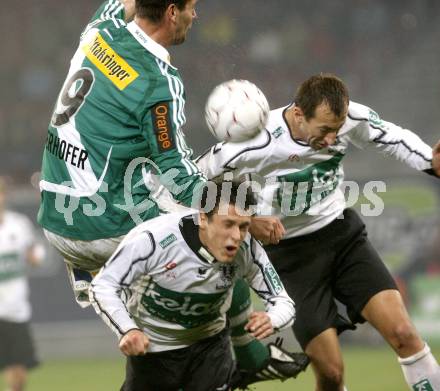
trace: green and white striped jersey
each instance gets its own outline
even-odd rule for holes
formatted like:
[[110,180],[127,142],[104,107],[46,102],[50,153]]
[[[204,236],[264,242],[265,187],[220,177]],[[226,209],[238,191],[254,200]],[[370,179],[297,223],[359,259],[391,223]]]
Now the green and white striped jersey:
[[233,285],[237,279],[244,278],[262,299],[275,329],[285,328],[292,324],[295,315],[294,304],[287,294],[276,272],[260,244],[249,235],[242,244],[233,262],[229,263],[220,263],[204,248],[200,241],[196,223],[198,215],[179,212],[161,216],[140,225],[131,231],[120,245],[112,257],[93,280],[90,292],[90,299],[96,311],[119,337],[135,327],[143,330],[150,340],[149,352],[153,352],[183,348],[199,340],[216,334],[225,328],[226,322],[225,314],[230,305]]
[[350,143],[362,148],[370,146],[389,156],[406,163],[417,170],[430,172],[432,168],[432,148],[426,144],[415,134],[392,123],[381,120],[377,113],[366,106],[350,101],[347,119],[340,130],[335,145],[316,151],[305,142],[293,138],[284,117],[284,113],[290,106],[271,111],[265,130],[255,138],[241,143],[219,143],[197,159],[197,164],[210,179],[226,171],[230,171],[236,176],[250,175],[262,188],[259,193],[259,214],[279,216],[286,229],[286,238],[309,234],[325,226],[341,215],[346,205],[343,188],[344,174],[342,162]]
[[26,216],[12,211],[5,211],[0,222],[0,319],[15,322],[24,322],[29,321],[31,314],[31,309],[28,296],[29,294],[28,282],[25,274],[27,259],[27,251],[33,246],[35,239],[32,224]]
[[190,206],[193,193],[205,180],[191,159],[192,151],[186,144],[182,130],[186,120],[184,111],[185,95],[183,84],[177,69],[171,65],[167,50],[145,34],[134,21],[126,25],[123,19],[123,6],[116,0],[110,0],[103,4],[83,33],[65,82],[57,101],[49,127],[43,158],[40,186],[42,197],[38,220],[44,228],[59,235],[75,239],[92,240],[123,235],[136,225],[159,214],[159,208],[150,195],[151,190],[146,184],[152,174],[157,176],[179,202]]

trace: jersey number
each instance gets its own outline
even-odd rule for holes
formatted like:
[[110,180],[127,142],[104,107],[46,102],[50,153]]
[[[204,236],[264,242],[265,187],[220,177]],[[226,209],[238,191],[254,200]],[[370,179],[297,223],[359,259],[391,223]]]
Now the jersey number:
[[[67,123],[72,116],[77,112],[90,90],[94,80],[94,76],[91,70],[87,68],[82,68],[73,74],[63,89],[60,96],[61,104],[67,108],[61,113],[54,112],[52,119],[53,126],[61,126]],[[78,81],[82,82],[80,86],[75,92],[74,96],[70,96],[69,91],[74,83]]]

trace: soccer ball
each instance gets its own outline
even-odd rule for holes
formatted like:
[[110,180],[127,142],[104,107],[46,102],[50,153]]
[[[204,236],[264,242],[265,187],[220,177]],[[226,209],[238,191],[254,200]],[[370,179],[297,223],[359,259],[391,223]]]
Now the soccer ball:
[[223,83],[214,88],[207,100],[205,107],[205,120],[211,132],[219,141],[240,142],[253,138],[265,127],[270,109],[266,98],[259,88],[254,84],[246,80],[235,80],[235,79]]

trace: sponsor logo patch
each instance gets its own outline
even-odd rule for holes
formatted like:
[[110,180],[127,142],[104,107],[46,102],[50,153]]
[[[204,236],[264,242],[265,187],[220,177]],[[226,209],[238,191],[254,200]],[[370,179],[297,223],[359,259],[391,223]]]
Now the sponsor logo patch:
[[136,79],[139,75],[129,64],[112,49],[99,33],[97,33],[92,42],[88,43],[82,47],[82,49],[88,59],[120,90],[123,90]]
[[265,266],[264,271],[266,277],[268,282],[276,295],[283,291],[283,287],[279,277],[273,266],[269,264]]
[[169,235],[161,241],[159,243],[160,246],[164,249],[170,245],[172,243],[177,240],[176,236],[173,234],[171,234]]
[[166,152],[170,150],[175,149],[175,142],[173,133],[172,126],[170,119],[170,108],[168,102],[161,102],[152,107],[152,115],[153,127],[159,151],[162,152]]
[[414,391],[434,391],[434,390],[430,382],[426,379],[423,380],[413,385],[412,387]]

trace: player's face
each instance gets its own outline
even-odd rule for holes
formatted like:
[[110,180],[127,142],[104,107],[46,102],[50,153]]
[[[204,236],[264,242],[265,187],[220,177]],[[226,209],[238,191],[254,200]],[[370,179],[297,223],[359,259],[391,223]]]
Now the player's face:
[[345,122],[347,114],[347,110],[339,117],[334,114],[326,103],[323,103],[317,107],[315,111],[315,116],[308,120],[307,121],[303,115],[300,125],[301,132],[305,135],[306,140],[313,150],[318,150],[329,147],[335,143],[338,132]]
[[176,29],[174,37],[173,44],[176,45],[183,43],[185,41],[188,31],[191,27],[193,21],[197,16],[195,8],[197,0],[189,0],[186,4],[185,8],[182,10],[176,9]]
[[[232,262],[236,255],[240,245],[244,239],[249,229],[251,222],[251,216],[244,216],[238,210],[238,214],[234,205],[229,205],[228,209],[220,207],[219,212],[215,212],[210,218],[205,214],[201,212],[200,221],[200,229],[199,233],[201,241],[208,250],[219,262],[226,263]],[[222,209],[226,211],[222,214]]]

